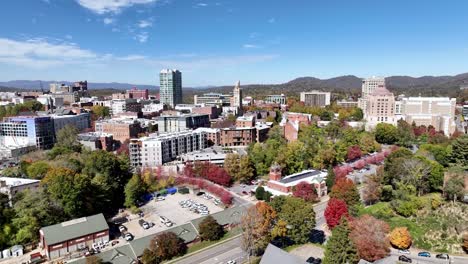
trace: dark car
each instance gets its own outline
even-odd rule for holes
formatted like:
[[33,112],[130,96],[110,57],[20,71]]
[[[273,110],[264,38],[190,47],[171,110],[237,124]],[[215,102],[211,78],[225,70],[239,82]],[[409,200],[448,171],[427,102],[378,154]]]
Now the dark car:
[[438,254],[437,253],[436,258],[441,259],[450,259],[448,254]]
[[431,254],[428,252],[420,252],[419,251],[418,256],[425,257],[431,257]]
[[315,264],[321,264],[322,262],[323,261],[319,258],[309,257],[306,261],[306,263]]
[[412,263],[412,259],[409,258],[409,257],[402,255],[400,256],[399,256],[398,260],[402,262],[411,263]]

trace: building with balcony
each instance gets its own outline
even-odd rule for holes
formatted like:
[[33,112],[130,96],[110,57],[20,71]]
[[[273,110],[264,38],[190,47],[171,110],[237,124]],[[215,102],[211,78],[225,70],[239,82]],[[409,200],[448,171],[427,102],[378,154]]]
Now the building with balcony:
[[313,91],[309,91],[311,92],[301,92],[300,95],[300,101],[305,103],[304,104],[307,106],[311,106],[324,107],[331,104],[330,103],[331,97],[331,93],[329,92]]
[[174,160],[180,155],[190,152],[196,151],[207,147],[207,142],[205,133],[201,131],[195,131],[194,130],[181,132],[160,134],[151,134],[150,136],[137,139],[132,139],[129,144],[130,160],[131,165],[136,168],[149,167],[155,167]]
[[210,120],[208,114],[179,114],[175,115],[163,115],[156,118],[157,123],[159,132],[178,132],[192,129],[196,129],[200,127],[210,127]]

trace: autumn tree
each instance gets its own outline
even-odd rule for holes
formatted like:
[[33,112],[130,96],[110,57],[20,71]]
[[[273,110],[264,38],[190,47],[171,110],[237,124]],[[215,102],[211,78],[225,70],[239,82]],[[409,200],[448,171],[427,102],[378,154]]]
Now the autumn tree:
[[201,223],[199,225],[199,230],[200,236],[202,240],[211,240],[209,241],[219,240],[224,234],[224,230],[222,226],[210,215],[203,219]]
[[466,253],[467,251],[468,253],[468,234],[464,234],[463,237],[463,242],[462,247]]
[[50,168],[49,164],[47,162],[43,161],[37,161],[35,162],[34,162],[30,165],[26,169],[28,177],[34,179],[38,179],[40,180],[44,178]]
[[185,254],[187,250],[187,246],[185,245],[184,241],[175,234],[171,232],[164,232],[159,234],[152,239],[149,246],[148,250],[144,252],[142,258],[148,260],[152,260],[157,259],[161,261],[172,259],[174,257],[179,256]]
[[78,141],[78,135],[79,131],[75,126],[71,125],[67,125],[60,129],[57,133],[57,141],[56,146],[68,149],[75,152],[79,151],[81,149],[81,145]]
[[350,146],[347,150],[347,161],[351,161],[360,158],[362,156],[362,152],[359,146],[357,145],[353,145],[355,146]]
[[332,235],[326,244],[323,262],[325,264],[346,264],[344,263],[354,264],[358,262],[359,260],[356,247],[350,237],[351,231],[348,222],[347,218],[342,218],[341,223],[332,230]]
[[235,179],[239,181],[244,183],[248,183],[252,180],[255,175],[255,170],[249,157],[250,156],[245,155],[240,158],[239,165],[239,171],[236,178]]
[[332,188],[330,195],[330,198],[336,198],[345,201],[347,206],[350,211],[356,206],[360,204],[360,195],[356,186],[351,179],[343,178],[337,180]]
[[399,249],[406,249],[410,247],[412,242],[412,239],[410,234],[407,228],[405,227],[395,227],[390,234],[390,243],[395,247]]
[[268,244],[271,240],[271,229],[273,228],[274,222],[277,216],[276,213],[271,206],[264,202],[259,202],[253,206],[248,209],[246,214],[242,217],[241,221],[242,235],[242,247],[249,255],[258,255],[263,253]]
[[310,202],[311,201],[317,201],[318,198],[315,190],[312,184],[310,184],[304,181],[302,181],[294,187],[293,191],[293,195],[294,197],[298,197]]
[[349,216],[347,207],[346,203],[342,200],[334,198],[331,198],[328,202],[327,206],[325,210],[324,214],[326,221],[327,224],[330,229],[332,229],[340,223],[341,219],[341,218]]
[[365,204],[370,205],[375,203],[379,201],[381,196],[382,196],[382,191],[381,178],[380,176],[376,174],[372,174],[372,175],[367,176],[366,183],[363,190],[362,197],[363,195],[363,200]]
[[102,118],[109,117],[110,115],[110,111],[109,107],[96,105],[91,108],[92,112],[96,117],[97,118]]
[[225,159],[224,166],[225,169],[229,174],[230,175],[236,179],[240,177],[238,175],[240,168],[240,158],[238,154],[232,153],[228,153],[230,154],[227,154]]
[[389,245],[390,245],[388,240],[387,235],[390,229],[389,225],[383,221],[377,219],[372,216],[368,215],[364,215],[359,218],[355,219],[351,222],[351,230],[350,237],[356,246],[358,252],[359,258],[372,262],[385,257],[390,253]]

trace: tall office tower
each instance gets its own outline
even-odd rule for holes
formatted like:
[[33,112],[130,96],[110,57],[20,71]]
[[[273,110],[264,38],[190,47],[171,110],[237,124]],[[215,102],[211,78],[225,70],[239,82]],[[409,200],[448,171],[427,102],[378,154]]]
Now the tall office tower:
[[233,92],[233,94],[231,106],[236,107],[239,109],[239,115],[242,115],[242,90],[240,86],[240,81],[238,81],[235,86]]
[[378,87],[385,87],[385,78],[383,77],[376,77],[374,76],[369,78],[363,79],[362,84],[362,94],[358,104],[361,109],[362,109],[365,114],[367,110],[368,100],[368,98],[369,94],[373,93]]
[[163,69],[160,73],[160,103],[173,107],[178,104],[182,104],[182,73],[178,70]]

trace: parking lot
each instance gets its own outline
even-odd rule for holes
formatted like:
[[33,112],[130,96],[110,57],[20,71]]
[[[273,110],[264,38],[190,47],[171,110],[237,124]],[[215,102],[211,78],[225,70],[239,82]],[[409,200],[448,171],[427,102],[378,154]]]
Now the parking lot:
[[[156,198],[139,208],[143,211],[143,217],[133,214],[126,217],[129,221],[123,224],[127,229],[128,232],[132,234],[134,238],[138,238],[163,231],[175,226],[183,224],[197,218],[202,217],[201,213],[196,213],[189,210],[189,208],[182,208],[179,202],[190,199],[195,203],[202,204],[206,207],[210,214],[222,211],[222,204],[216,205],[214,203],[214,198],[208,199],[203,198],[203,196],[198,196],[194,194],[182,194],[178,193],[171,195],[166,195],[165,200],[159,201]],[[151,227],[147,229],[145,229],[139,225],[139,220],[142,219],[149,223]],[[160,218],[162,216],[172,222],[172,226],[168,226],[162,222]]]

